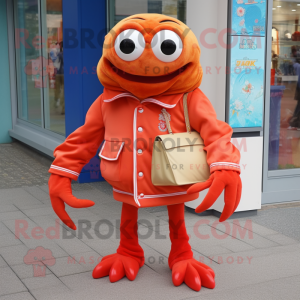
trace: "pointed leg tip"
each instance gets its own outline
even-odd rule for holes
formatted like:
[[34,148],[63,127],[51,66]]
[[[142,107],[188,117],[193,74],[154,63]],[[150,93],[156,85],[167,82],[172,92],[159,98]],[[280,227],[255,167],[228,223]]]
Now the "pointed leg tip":
[[172,277],[172,281],[174,285],[175,286],[179,286],[181,285],[183,281],[183,277],[181,273],[180,275],[180,272],[177,272],[173,274]]
[[101,265],[97,265],[94,269],[92,273],[92,277],[95,279],[99,279],[99,278],[107,276],[109,274],[104,274],[103,266]]
[[215,278],[215,272],[211,269],[207,270],[209,271],[213,279]]
[[126,277],[129,279],[127,280],[134,281],[138,273],[139,269],[140,268],[135,269],[137,268],[128,268],[126,265],[125,270]]

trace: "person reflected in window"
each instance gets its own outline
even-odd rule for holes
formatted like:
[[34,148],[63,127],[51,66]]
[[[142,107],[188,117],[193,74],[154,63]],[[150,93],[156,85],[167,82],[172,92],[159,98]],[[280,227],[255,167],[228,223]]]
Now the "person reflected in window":
[[294,59],[294,63],[293,65],[295,73],[298,77],[298,78],[295,95],[294,99],[298,102],[297,103],[296,108],[295,108],[293,116],[290,121],[290,125],[292,129],[296,129],[300,130],[300,61],[299,52],[298,52],[296,47],[293,46],[292,49],[292,55]]
[[61,114],[65,114],[65,110],[64,91],[64,67],[63,48],[63,42],[62,40],[59,44],[60,48],[60,52],[57,53],[57,57],[59,61],[59,67],[57,70],[56,76],[55,79],[55,94],[56,106],[61,108]]

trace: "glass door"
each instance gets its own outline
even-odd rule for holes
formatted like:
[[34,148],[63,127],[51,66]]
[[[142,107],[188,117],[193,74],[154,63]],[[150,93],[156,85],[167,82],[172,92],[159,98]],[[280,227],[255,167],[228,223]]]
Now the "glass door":
[[62,0],[14,0],[15,28],[16,62],[18,102],[18,119],[58,134],[65,136],[64,85],[63,32]]
[[42,105],[42,99],[41,86],[43,78],[41,75],[43,73],[42,66],[40,62],[41,52],[39,48],[35,43],[36,39],[34,38],[40,36],[40,23],[39,4],[38,0],[15,0],[15,34],[17,78],[18,102],[18,118],[36,125],[42,127],[43,122]]
[[63,25],[62,4],[62,0],[41,0],[41,15],[47,17],[43,18],[41,26],[42,30],[42,36],[45,43],[44,47],[42,49],[42,54],[45,62],[48,64],[49,68],[48,80],[49,84],[43,88],[44,104],[44,108],[45,128],[52,131],[65,135],[65,112],[64,89],[64,64],[63,41]]
[[186,0],[107,0],[109,21],[109,27],[110,29],[115,26],[118,22],[127,17],[134,14],[147,13],[155,13],[167,15],[176,18],[185,23],[186,23]]
[[300,200],[300,93],[300,3],[293,1],[269,1],[269,10],[268,47],[267,77],[269,86],[266,99],[266,113],[264,166],[263,199],[263,203],[279,202]]

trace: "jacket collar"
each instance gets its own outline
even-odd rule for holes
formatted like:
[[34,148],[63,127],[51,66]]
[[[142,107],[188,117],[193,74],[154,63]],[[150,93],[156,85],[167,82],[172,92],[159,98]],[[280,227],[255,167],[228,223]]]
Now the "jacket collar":
[[134,99],[139,102],[142,103],[154,103],[163,107],[168,108],[173,108],[177,105],[178,101],[182,98],[184,94],[182,92],[181,94],[169,95],[163,96],[165,95],[161,95],[140,100],[132,94],[128,92],[123,92],[115,91],[105,88],[104,87],[103,97],[103,101],[107,103],[114,101],[120,98],[127,97]]

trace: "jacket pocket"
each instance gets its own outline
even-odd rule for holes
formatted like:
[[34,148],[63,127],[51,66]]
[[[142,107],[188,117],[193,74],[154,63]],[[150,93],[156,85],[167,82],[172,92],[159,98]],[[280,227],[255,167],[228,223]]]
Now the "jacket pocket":
[[101,157],[101,162],[100,167],[102,176],[106,179],[110,181],[120,181],[121,156],[122,155],[120,155],[122,151],[124,146],[124,142],[118,141],[104,141],[104,143],[99,154],[100,159]]

